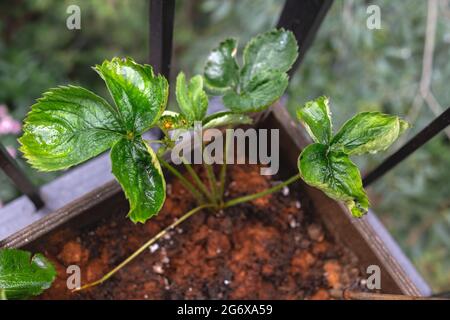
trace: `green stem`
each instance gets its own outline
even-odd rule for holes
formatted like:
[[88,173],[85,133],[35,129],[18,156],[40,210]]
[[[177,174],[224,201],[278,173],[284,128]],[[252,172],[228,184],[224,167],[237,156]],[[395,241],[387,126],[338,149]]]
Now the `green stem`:
[[180,157],[184,165],[191,176],[194,180],[197,185],[204,194],[205,194],[209,201],[215,203],[215,200],[207,188],[193,168],[191,164],[184,157]]
[[221,204],[223,204],[224,199],[226,176],[227,168],[225,163],[221,165],[221,167],[219,177],[219,191],[218,191],[220,199],[219,199]]
[[223,164],[221,165],[220,176],[220,182],[219,191],[220,201],[222,205],[223,203],[225,188],[226,179],[227,167],[227,161],[230,144],[230,138],[227,133],[227,128],[225,131],[225,148],[223,158]]
[[161,164],[169,170],[173,175],[177,177],[185,188],[187,190],[195,197],[199,204],[205,203],[204,202],[204,198],[201,192],[174,167],[171,165],[161,157],[158,157],[159,160]]
[[79,288],[73,290],[74,292],[82,290],[101,284],[107,280],[134,259],[141,253],[146,249],[165,235],[171,230],[196,213],[206,208],[215,206],[211,204],[205,204],[191,210],[167,227],[161,231],[143,245],[131,255],[121,263],[101,278],[99,280],[86,284]]
[[[216,177],[213,169],[213,165],[207,163],[207,162],[212,163],[212,158],[211,160],[210,156],[206,153],[203,154],[208,158],[206,159],[202,159],[204,160],[204,164],[203,165],[205,169],[210,186],[211,191],[212,195],[216,202],[216,204],[219,199],[218,198],[218,190]],[[203,141],[203,149],[204,151],[206,145]]]
[[213,166],[209,164],[205,163],[204,162],[204,166],[206,170],[207,176],[210,186],[212,196],[215,200],[216,203],[218,199],[218,193],[217,182],[216,177],[213,170]]
[[264,196],[275,192],[292,183],[301,178],[300,174],[296,174],[287,180],[273,187],[257,193],[237,198],[231,200],[227,202],[223,205],[223,208],[227,208],[245,202],[251,201],[253,200]]

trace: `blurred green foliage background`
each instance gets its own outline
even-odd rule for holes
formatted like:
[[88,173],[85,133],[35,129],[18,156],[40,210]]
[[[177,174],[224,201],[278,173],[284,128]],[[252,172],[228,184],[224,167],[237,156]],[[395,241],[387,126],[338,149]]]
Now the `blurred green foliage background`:
[[[288,108],[293,113],[300,104],[320,95],[328,95],[331,100],[335,129],[356,112],[366,110],[378,110],[403,116],[412,121],[413,127],[403,141],[416,133],[436,116],[420,98],[413,107],[421,78],[427,15],[427,2],[422,0],[390,1],[336,0],[325,20],[312,47],[292,80],[288,94]],[[69,1],[43,0],[19,0],[0,3],[0,105],[7,107],[8,119],[22,120],[35,100],[48,88],[63,84],[79,84],[107,97],[103,83],[89,67],[113,56],[130,56],[140,62],[146,62],[148,58],[148,2],[144,0],[73,0]],[[442,133],[376,183],[369,190],[373,208],[435,291],[450,290],[450,148],[448,138]],[[225,37],[235,36],[244,44],[251,36],[275,26],[284,0],[178,0],[176,11],[172,78],[181,69],[190,74],[201,73],[207,52]],[[450,78],[450,8],[447,0],[439,0],[431,86],[435,99],[445,108],[450,105],[450,92],[448,85]],[[369,4],[377,4],[381,9],[381,30],[369,30],[366,26],[367,15],[366,10]],[[67,6],[77,4],[81,10],[81,30],[66,29]],[[0,171],[0,201],[7,202],[19,194]],[[17,155],[18,161],[35,182],[41,184],[54,178],[57,174],[45,174],[34,171]],[[0,141],[15,154],[17,133],[4,131],[0,136]],[[365,172],[376,166],[387,154],[356,160]],[[388,151],[393,152],[399,144]]]

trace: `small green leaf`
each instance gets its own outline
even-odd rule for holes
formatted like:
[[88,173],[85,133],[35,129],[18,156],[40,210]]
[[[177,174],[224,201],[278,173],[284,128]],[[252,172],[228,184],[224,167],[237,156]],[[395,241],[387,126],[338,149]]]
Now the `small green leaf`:
[[241,74],[241,86],[246,87],[249,82],[260,73],[268,70],[284,73],[288,71],[297,59],[298,53],[298,47],[295,37],[292,32],[281,29],[276,29],[257,36],[250,41],[246,46],[244,50],[244,65]]
[[133,222],[139,222],[143,223],[150,218],[158,213],[163,205],[165,200],[165,180],[160,165],[154,152],[142,139],[138,138],[133,140],[122,139],[114,145],[111,152],[112,168],[113,173],[121,185],[130,204],[130,210],[128,215]]
[[194,121],[201,121],[205,116],[207,111],[208,105],[208,97],[206,93],[203,89],[203,78],[201,75],[197,75],[192,77],[188,85],[188,90],[192,103],[192,108],[194,111]]
[[223,100],[225,106],[235,112],[257,112],[263,110],[272,104],[282,96],[288,85],[288,77],[286,73],[274,72],[262,72],[252,79],[245,89],[239,94],[233,91],[230,91],[224,95]]
[[240,71],[235,59],[236,47],[236,40],[228,40],[220,44],[220,46],[210,54],[205,70],[206,84],[213,89],[214,93],[223,96],[224,105],[229,109],[235,112],[255,112],[263,110],[276,101],[286,90],[288,83],[288,77],[286,73],[294,63],[298,55],[298,47],[294,35],[289,31],[282,29],[276,29],[260,35],[251,40],[246,46],[244,52],[244,66]]
[[137,135],[141,134],[150,128],[158,119],[166,107],[168,96],[168,84],[166,79],[162,75],[155,76],[152,67],[148,65],[141,65],[136,63],[130,58],[122,59],[114,58],[110,61],[104,61],[102,65],[98,65],[94,68],[104,80],[121,116],[122,120],[127,131]]
[[206,129],[230,125],[250,124],[254,121],[248,116],[243,114],[226,111],[224,112],[219,112],[211,115],[205,118],[203,122],[203,129]]
[[214,91],[224,92],[238,84],[239,80],[239,68],[236,61],[237,43],[236,39],[228,39],[220,43],[218,47],[211,51],[207,59],[204,72],[205,80],[207,86]]
[[177,101],[181,111],[190,122],[201,121],[205,117],[208,105],[208,98],[203,88],[203,79],[201,75],[194,76],[187,85],[186,80],[184,73],[181,71],[177,77],[176,86],[176,95]]
[[108,149],[115,141],[119,140],[125,129],[121,125],[120,119],[117,112],[104,99],[81,87],[70,86],[52,89],[44,94],[31,109],[25,120],[23,136],[19,140],[21,146],[20,150],[24,153],[25,157],[33,167],[43,171],[61,170],[80,163],[93,157]]
[[300,155],[298,162],[299,171],[304,181],[308,184],[321,190],[334,199],[344,201],[354,217],[362,217],[367,211],[369,206],[369,202],[366,194],[363,188],[359,170],[353,162],[349,158],[346,153],[330,150],[328,146],[319,143],[315,143],[306,147]]
[[41,294],[44,290],[49,288],[53,282],[56,276],[56,271],[53,265],[41,254],[35,254],[32,258],[30,253],[26,251],[14,249],[0,249],[0,289],[8,299],[22,299]]
[[385,114],[378,112],[364,112],[356,115],[345,123],[338,133],[336,134],[331,143],[332,149],[342,151],[348,154],[353,154],[357,155],[369,152],[372,153],[387,149],[409,125],[398,117]]
[[320,97],[315,100],[307,102],[304,107],[297,109],[297,115],[300,121],[301,120],[313,141],[327,145],[330,141],[332,136],[332,130],[331,115],[329,107],[329,103],[328,98],[324,97]]
[[185,129],[189,127],[190,126],[188,120],[183,116],[185,115],[172,111],[165,110],[161,116],[158,121],[158,127],[159,127],[164,131],[172,130],[177,129]]

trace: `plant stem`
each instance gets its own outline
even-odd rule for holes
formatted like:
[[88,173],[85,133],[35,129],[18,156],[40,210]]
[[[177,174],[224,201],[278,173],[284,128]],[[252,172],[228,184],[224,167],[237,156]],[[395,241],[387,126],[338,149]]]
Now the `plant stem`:
[[181,158],[181,159],[184,165],[189,173],[196,183],[197,185],[200,189],[206,196],[210,202],[216,203],[215,199],[213,197],[210,192],[200,178],[193,168],[191,164],[188,162],[186,158],[182,157]]
[[100,279],[96,281],[87,284],[79,288],[73,290],[73,292],[82,290],[101,284],[106,281],[135,258],[146,249],[165,235],[171,230],[196,213],[206,208],[215,206],[211,204],[204,204],[193,209],[188,212],[181,217],[170,225],[161,231],[155,236],[148,241],[121,263],[105,275]]
[[[209,182],[212,195],[216,202],[216,204],[219,200],[218,195],[219,197],[216,177],[213,169],[213,165],[208,163],[212,163],[210,156],[206,153],[203,154],[208,158],[206,159],[202,159],[204,160],[204,164],[203,165],[207,174],[207,177]],[[205,144],[203,141],[203,151],[205,148]]]
[[219,193],[220,199],[220,203],[223,205],[224,194],[225,190],[226,177],[227,169],[227,161],[230,144],[230,138],[227,133],[227,128],[225,131],[225,148],[223,156],[223,163],[221,167],[219,180],[220,179]]
[[280,183],[273,187],[257,193],[237,198],[231,200],[227,202],[223,205],[223,208],[227,208],[241,203],[250,201],[264,196],[273,193],[294,182],[299,179],[300,179],[300,174],[296,174],[287,180],[281,183]]
[[225,163],[223,163],[220,170],[219,179],[219,189],[218,193],[220,198],[219,200],[221,204],[222,205],[223,205],[225,189],[225,185],[226,179],[227,168]]
[[158,157],[159,160],[161,164],[169,170],[173,175],[177,177],[185,188],[195,197],[199,204],[203,204],[204,202],[204,198],[201,192],[188,180],[173,166],[166,161],[161,157]]
[[213,166],[209,164],[205,163],[204,162],[205,171],[206,169],[207,176],[210,186],[212,196],[215,200],[216,203],[218,200],[218,193],[217,182],[216,177],[213,170]]

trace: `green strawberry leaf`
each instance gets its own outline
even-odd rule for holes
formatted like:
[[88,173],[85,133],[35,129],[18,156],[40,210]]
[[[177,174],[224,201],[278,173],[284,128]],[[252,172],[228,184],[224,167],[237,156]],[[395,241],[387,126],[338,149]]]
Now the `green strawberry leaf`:
[[204,129],[219,127],[229,125],[251,124],[254,121],[248,116],[243,114],[226,111],[224,112],[220,112],[213,114],[209,116],[204,119],[202,124]]
[[139,222],[143,223],[150,218],[158,213],[164,204],[166,194],[164,177],[160,165],[154,152],[142,139],[138,138],[130,140],[124,138],[117,142],[113,147],[111,151],[112,171],[122,187],[130,204],[130,210],[128,215],[133,222]]
[[236,39],[228,39],[220,43],[218,47],[211,51],[207,59],[204,72],[206,86],[212,91],[221,92],[222,93],[237,86],[239,81],[239,67],[236,61],[237,43]]
[[286,73],[276,72],[261,72],[254,78],[248,84],[241,93],[237,93],[234,91],[230,91],[225,94],[223,98],[224,105],[232,111],[241,113],[248,112],[257,112],[265,109],[281,97],[288,85],[288,77]]
[[141,65],[136,63],[130,58],[122,59],[118,58],[114,58],[110,61],[104,61],[101,65],[97,65],[95,69],[104,80],[115,103],[124,125],[127,131],[137,135],[141,134],[149,129],[152,125],[156,123],[166,106],[169,92],[167,80],[161,75],[155,76],[152,67],[148,65]]
[[297,109],[297,116],[304,125],[309,134],[315,143],[316,142],[321,143],[326,145],[329,144],[332,137],[332,130],[331,115],[329,107],[329,103],[328,98],[324,97],[320,97],[315,100],[307,102],[304,107]]
[[[180,126],[185,121],[181,115],[166,114],[164,119],[159,119],[165,108],[168,96],[168,83],[164,77],[154,75],[151,66],[137,64],[131,58],[124,59],[114,58],[110,61],[106,61],[94,68],[104,80],[115,102],[115,107],[108,104],[104,99],[85,89],[72,86],[53,89],[43,95],[33,107],[25,122],[23,136],[19,139],[22,151],[30,163],[38,169],[46,171],[64,169],[87,160],[112,147],[111,153],[113,172],[121,184],[130,203],[130,218],[135,222],[144,222],[159,211],[165,199],[165,183],[160,166],[153,151],[144,144],[139,136],[152,126],[157,124],[163,127],[175,119]],[[207,106],[207,98],[202,89],[202,78],[197,76],[187,87],[190,100],[194,106],[194,116],[203,117]]]
[[7,299],[23,299],[41,294],[44,290],[49,288],[53,282],[56,276],[56,271],[53,265],[41,254],[36,254],[32,257],[30,252],[14,249],[0,249],[0,290]]
[[111,147],[121,136],[125,130],[115,109],[108,104],[104,99],[81,87],[69,86],[52,89],[44,94],[32,107],[25,121],[23,129],[23,135],[19,140],[21,146],[20,150],[24,153],[25,157],[32,166],[43,171],[61,170],[85,161],[97,155]]
[[282,96],[288,85],[288,77],[287,72],[296,60],[298,53],[298,47],[293,33],[282,29],[275,29],[253,38],[246,46],[243,54],[244,66],[240,70],[235,58],[237,44],[235,40],[228,40],[220,44],[218,48],[211,52],[205,68],[205,76],[207,87],[212,88],[213,93],[223,96],[223,103],[229,109],[237,113],[254,112],[264,110]]
[[283,73],[287,72],[289,70],[296,60],[298,55],[298,47],[295,37],[292,32],[281,29],[276,29],[257,36],[250,41],[245,47],[243,56],[244,64],[241,74],[241,87],[244,87],[262,72],[271,71],[277,71]]
[[203,79],[201,75],[194,76],[187,84],[184,73],[181,71],[177,77],[176,86],[176,95],[177,101],[181,111],[187,119],[191,122],[197,121],[201,121],[205,116],[207,111],[208,103],[208,98],[203,88]]
[[368,198],[363,188],[362,182],[359,170],[353,162],[349,159],[348,155],[342,152],[330,150],[328,146],[319,143],[315,143],[306,147],[299,156],[298,167],[303,180],[308,184],[321,190],[333,199],[344,201],[346,205],[354,217],[361,217],[367,212],[369,205]]
[[398,117],[385,114],[378,112],[364,112],[356,115],[345,123],[338,133],[336,134],[331,143],[332,149],[342,151],[350,155],[354,154],[356,155],[369,152],[374,153],[387,149],[410,125],[406,122]]

